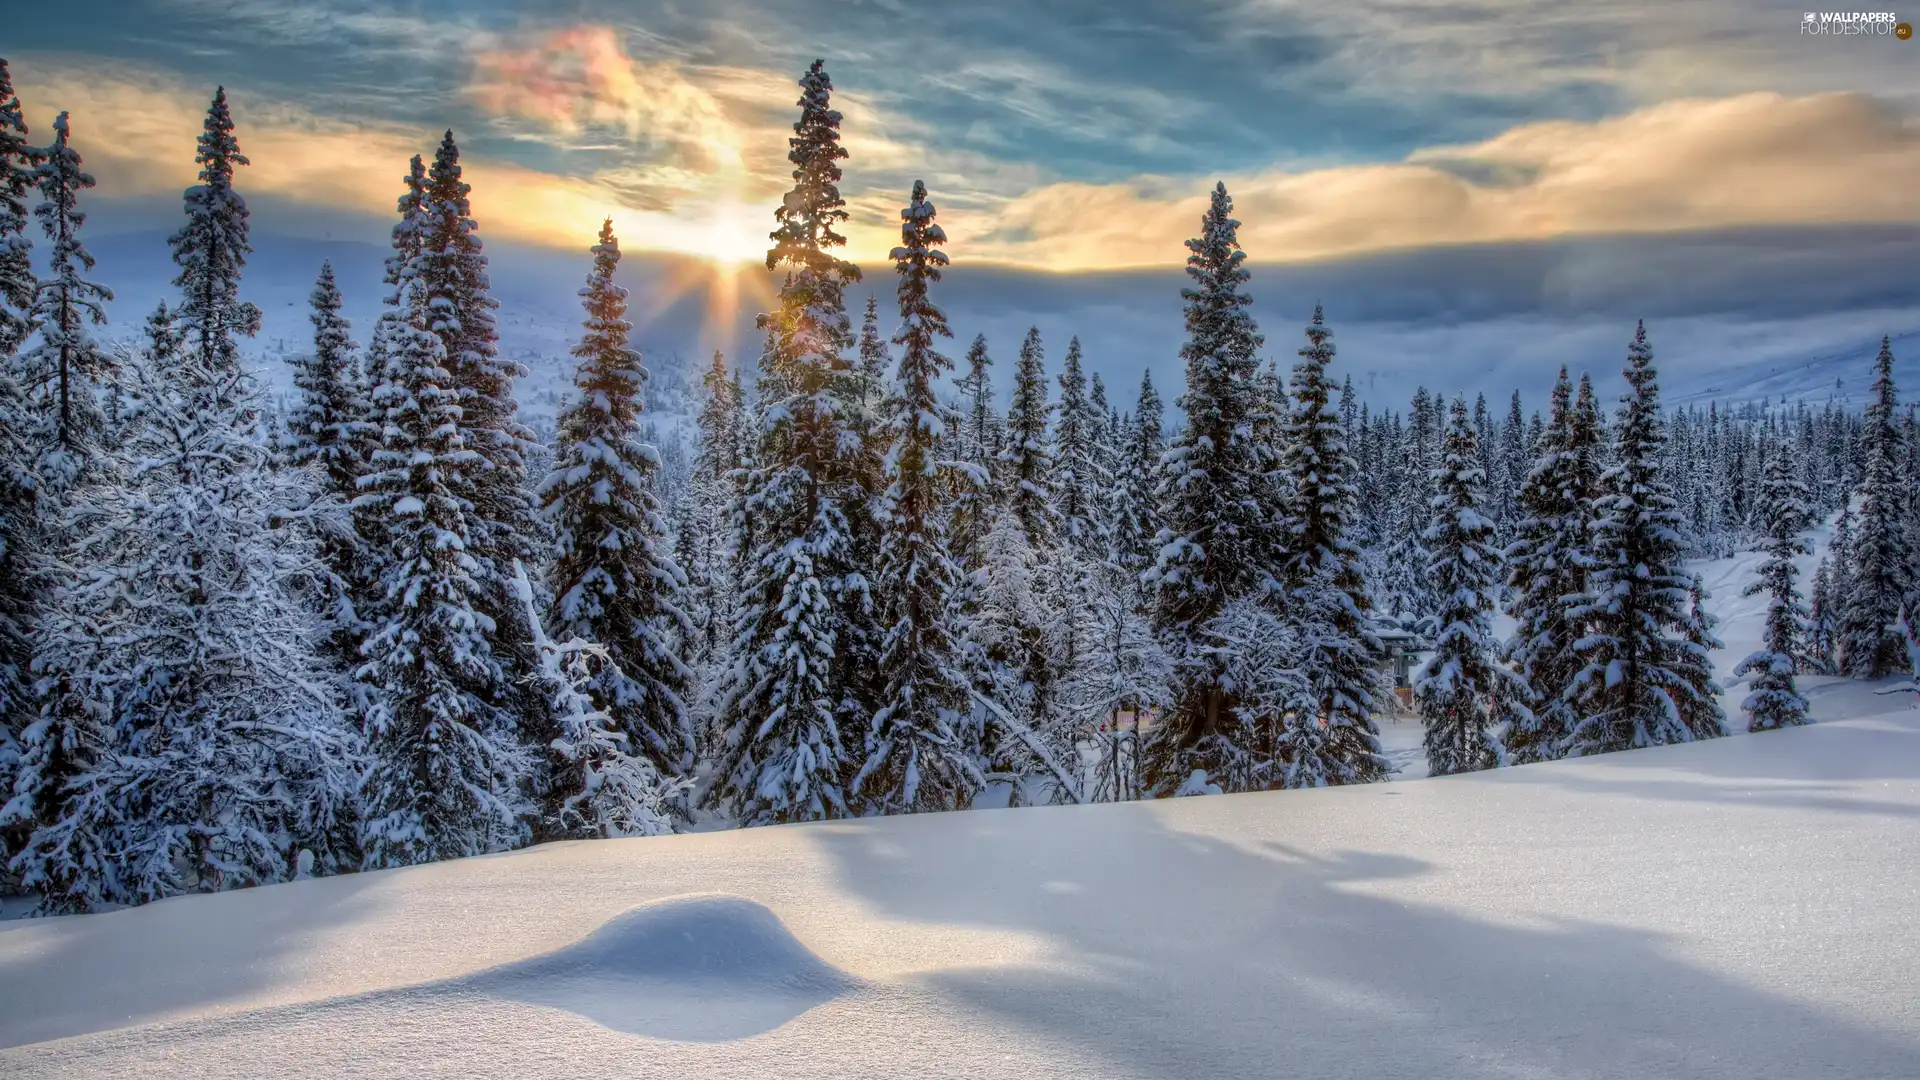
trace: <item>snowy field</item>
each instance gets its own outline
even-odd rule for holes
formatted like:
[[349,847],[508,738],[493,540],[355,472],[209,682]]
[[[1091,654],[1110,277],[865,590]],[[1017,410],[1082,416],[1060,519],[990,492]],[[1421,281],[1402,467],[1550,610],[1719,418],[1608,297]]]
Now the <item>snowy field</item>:
[[[1920,1078],[1920,713],[1889,686],[1809,679],[1816,727],[1439,780],[1112,806],[1020,809],[548,846],[497,856],[176,900],[104,915],[0,923],[0,1075],[11,1077],[859,1078],[1403,1077],[1516,1078]],[[1701,565],[1724,618],[1723,675],[1752,645],[1762,598],[1740,599],[1753,559]],[[1416,721],[1383,732],[1396,760],[1422,773]]]

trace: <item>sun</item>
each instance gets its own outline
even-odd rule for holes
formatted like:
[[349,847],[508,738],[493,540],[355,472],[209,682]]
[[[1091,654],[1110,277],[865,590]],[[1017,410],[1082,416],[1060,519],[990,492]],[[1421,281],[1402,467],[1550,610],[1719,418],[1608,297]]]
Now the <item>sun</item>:
[[770,244],[768,230],[763,223],[764,214],[756,214],[737,203],[727,203],[717,206],[692,227],[686,250],[717,264],[730,267],[739,263],[763,261]]

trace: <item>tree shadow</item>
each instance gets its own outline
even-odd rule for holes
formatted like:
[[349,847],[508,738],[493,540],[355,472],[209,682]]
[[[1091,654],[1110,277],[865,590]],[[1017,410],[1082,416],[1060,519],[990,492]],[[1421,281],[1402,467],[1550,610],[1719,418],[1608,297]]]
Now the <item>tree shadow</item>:
[[[944,971],[920,977],[944,998],[1110,1065],[1109,1075],[1161,1077],[1390,1076],[1479,1078],[1694,1077],[1710,1080],[1802,1079],[1811,1076],[1920,1076],[1920,1044],[1680,959],[1672,941],[1644,931],[1569,918],[1482,920],[1432,903],[1401,900],[1374,883],[1417,880],[1441,869],[1404,855],[1351,851],[1316,856],[1269,841],[1247,843],[1170,829],[1177,822],[1231,836],[1266,831],[1242,825],[1289,812],[1297,793],[1181,800],[1201,806],[1133,805],[981,813],[979,824],[910,819],[813,831],[812,838],[835,862],[845,887],[889,916],[931,923],[979,924],[1040,934],[1057,952],[1045,966]],[[1461,881],[1450,867],[1446,893],[1527,889],[1517,860],[1499,863],[1499,877]]]
[[[366,894],[372,875],[349,874],[204,895],[183,896],[112,912],[14,920],[0,926],[0,1049],[141,1024],[208,1005],[244,999],[283,980],[325,930],[365,919],[376,901]],[[274,903],[260,902],[270,889]]]

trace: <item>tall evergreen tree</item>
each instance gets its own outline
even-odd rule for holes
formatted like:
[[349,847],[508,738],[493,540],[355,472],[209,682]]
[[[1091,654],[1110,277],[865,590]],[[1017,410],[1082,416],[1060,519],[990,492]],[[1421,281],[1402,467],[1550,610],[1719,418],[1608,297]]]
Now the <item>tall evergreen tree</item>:
[[998,453],[998,421],[992,401],[991,364],[985,334],[977,335],[966,354],[967,374],[958,381],[964,408],[955,438],[955,458],[963,468],[954,472],[954,501],[951,512],[951,553],[969,572],[976,571],[985,563],[985,540],[995,512],[993,492]]
[[531,704],[532,634],[510,584],[512,561],[533,562],[536,525],[525,459],[533,434],[517,420],[513,381],[527,374],[517,362],[500,355],[488,266],[471,209],[457,145],[448,130],[427,170],[420,201],[416,276],[429,297],[430,330],[440,338],[457,398],[464,449],[478,457],[460,476],[469,486],[458,494],[472,504],[466,515],[478,588],[473,600],[491,625],[482,629],[506,679],[491,691],[508,708],[524,708]]
[[1044,372],[1044,352],[1038,328],[1030,328],[1020,348],[1001,455],[1007,491],[1007,503],[1027,535],[1028,544],[1037,551],[1050,547],[1057,526],[1053,496],[1054,463],[1048,437],[1049,423],[1054,407],[1048,403]]
[[299,396],[288,421],[294,441],[293,458],[297,463],[315,465],[325,470],[330,488],[344,500],[354,498],[362,465],[357,454],[368,405],[358,401],[352,370],[353,353],[359,345],[350,338],[350,325],[341,312],[343,302],[329,261],[323,264],[310,299],[315,336],[312,354],[295,356],[293,381]]
[[[1313,643],[1308,677],[1318,697],[1314,753],[1324,762],[1312,771],[1328,783],[1369,782],[1385,778],[1386,766],[1373,717],[1380,691],[1376,662],[1382,646],[1369,628],[1367,612],[1371,605],[1359,553],[1348,536],[1354,515],[1353,463],[1330,399],[1331,383],[1326,370],[1336,353],[1320,307],[1316,305],[1291,381],[1291,410],[1285,432],[1283,472],[1290,478],[1290,506],[1273,508],[1263,516],[1270,520],[1284,514],[1287,533],[1284,546],[1289,562],[1286,585],[1291,603],[1301,611],[1319,613],[1308,625],[1307,638]],[[1314,598],[1304,594],[1329,588],[1333,591]]]
[[1829,558],[1822,558],[1817,565],[1811,586],[1806,626],[1806,637],[1803,651],[1801,674],[1835,675],[1834,653],[1838,630],[1834,609]]
[[1808,493],[1787,453],[1777,449],[1768,461],[1763,497],[1767,507],[1767,558],[1760,569],[1758,578],[1747,586],[1743,595],[1768,594],[1769,601],[1762,646],[1735,668],[1735,676],[1748,676],[1752,691],[1741,705],[1749,716],[1749,732],[1805,724],[1808,720],[1808,702],[1797,691],[1795,674],[1804,664],[1804,639],[1810,622],[1797,588],[1794,560],[1810,550],[1803,533],[1811,518]]
[[1575,678],[1586,664],[1578,649],[1586,627],[1572,616],[1574,601],[1585,592],[1590,562],[1588,531],[1600,482],[1598,408],[1590,380],[1582,377],[1577,403],[1564,366],[1552,393],[1549,419],[1534,451],[1537,456],[1518,493],[1514,539],[1506,554],[1515,630],[1504,646],[1504,656],[1519,676],[1526,693],[1525,708],[1505,734],[1507,753],[1516,765],[1559,757],[1576,721],[1571,694]]
[[39,344],[19,358],[27,393],[52,413],[49,437],[39,440],[42,446],[57,442],[59,463],[44,470],[64,486],[71,483],[87,438],[98,431],[101,422],[92,385],[112,369],[112,360],[87,331],[88,326],[106,324],[103,303],[113,300],[113,291],[82,276],[94,268],[95,260],[78,237],[87,215],[78,208],[78,194],[95,186],[94,178],[81,170],[82,158],[71,148],[68,115],[63,112],[54,121],[55,141],[45,149],[36,180],[43,200],[34,210],[51,245],[46,276],[39,281],[31,317],[40,334]]
[[1502,560],[1495,543],[1495,525],[1485,513],[1484,467],[1475,427],[1469,424],[1464,397],[1454,398],[1435,482],[1434,517],[1423,539],[1433,558],[1427,568],[1441,601],[1439,628],[1432,655],[1415,681],[1414,696],[1425,725],[1425,747],[1431,775],[1446,775],[1497,767],[1504,757],[1497,731],[1514,720],[1523,690],[1511,672],[1497,663],[1489,616],[1496,607]]
[[[868,296],[858,342],[859,361],[855,376],[858,388],[857,399],[861,412],[861,423],[877,427],[881,422],[881,413],[887,404],[890,358],[887,342],[880,329],[878,310],[878,294]],[[876,434],[875,439],[884,438]]]
[[[28,722],[34,576],[40,560],[36,542],[40,530],[38,484],[32,467],[38,451],[30,432],[39,426],[16,364],[16,354],[30,336],[38,284],[32,265],[27,198],[35,186],[39,153],[27,143],[28,130],[5,59],[0,59],[0,799],[10,792],[16,732]],[[0,859],[9,856],[15,847],[0,831]]]
[[252,337],[261,327],[261,313],[255,305],[239,300],[238,285],[250,249],[248,207],[233,186],[236,168],[250,163],[239,150],[223,86],[211,101],[194,161],[201,166],[200,184],[185,190],[186,225],[171,238],[173,257],[181,272],[173,282],[184,294],[177,314],[203,364],[224,370],[238,369],[238,337]]
[[1082,558],[1097,557],[1104,549],[1104,531],[1099,493],[1105,489],[1106,481],[1099,458],[1100,431],[1105,422],[1104,409],[1095,409],[1088,395],[1079,338],[1071,339],[1058,382],[1061,390],[1054,442],[1052,495],[1061,541]]
[[[510,679],[486,631],[494,626],[483,612],[487,585],[473,548],[471,496],[481,456],[468,446],[460,393],[444,338],[433,329],[449,316],[427,272],[434,257],[421,247],[398,275],[397,301],[382,325],[384,356],[372,401],[384,413],[382,438],[355,504],[363,516],[379,522],[381,578],[360,676],[375,690],[365,723],[373,755],[362,835],[365,865],[373,869],[508,849],[524,841],[533,807],[525,801],[532,756],[522,742],[516,715],[501,704],[501,689]],[[409,232],[417,237],[429,208],[419,206]]]
[[1180,401],[1188,421],[1162,459],[1157,497],[1163,524],[1155,540],[1157,560],[1143,578],[1154,594],[1156,625],[1178,647],[1177,705],[1152,728],[1142,750],[1143,780],[1150,789],[1170,790],[1196,771],[1218,776],[1243,754],[1232,721],[1238,704],[1226,679],[1226,655],[1194,644],[1203,640],[1202,628],[1233,601],[1264,593],[1270,576],[1262,561],[1272,525],[1261,497],[1263,453],[1252,432],[1256,403],[1257,351],[1262,342],[1243,287],[1248,277],[1227,190],[1219,183],[1203,218],[1201,236],[1188,241],[1187,272],[1194,286],[1183,290],[1187,339],[1180,353],[1186,365],[1186,390]]
[[1718,737],[1728,733],[1725,715],[1717,700],[1721,691],[1713,672],[1713,654],[1726,646],[1717,636],[1718,620],[1707,606],[1710,596],[1699,573],[1691,576],[1687,593],[1688,606],[1680,626],[1681,639],[1673,666],[1680,679],[1679,691],[1672,695],[1683,724],[1691,731],[1696,739]]
[[1591,527],[1592,559],[1587,588],[1568,616],[1589,627],[1579,647],[1586,662],[1571,687],[1577,718],[1566,744],[1569,757],[1686,741],[1721,733],[1692,723],[1700,715],[1682,703],[1694,691],[1686,676],[1689,581],[1679,570],[1684,547],[1676,504],[1658,466],[1663,437],[1653,356],[1641,323],[1629,350],[1625,375],[1630,388],[1621,410],[1611,466],[1604,473]]
[[1904,470],[1890,342],[1885,337],[1876,359],[1876,376],[1859,443],[1865,466],[1857,491],[1858,502],[1845,607],[1842,614],[1841,660],[1846,674],[1856,679],[1876,679],[1907,669],[1907,651],[1898,626],[1913,574],[1904,530]]
[[1154,564],[1154,542],[1159,526],[1156,490],[1165,444],[1162,403],[1149,374],[1145,374],[1122,449],[1114,487],[1125,499],[1110,513],[1115,564],[1126,572],[1137,591],[1139,576]]
[[1500,429],[1500,454],[1501,473],[1489,478],[1497,519],[1503,531],[1502,537],[1510,542],[1520,516],[1518,497],[1533,463],[1527,444],[1526,420],[1522,410],[1520,393],[1516,390],[1512,395],[1508,415]]
[[[688,776],[694,764],[694,730],[688,700],[694,679],[679,650],[694,630],[681,605],[687,577],[666,548],[666,526],[655,492],[660,455],[638,437],[647,372],[638,353],[628,347],[627,290],[613,280],[621,253],[609,218],[592,249],[594,264],[581,291],[585,331],[575,349],[577,395],[561,416],[552,470],[538,488],[541,516],[554,526],[556,541],[550,581],[554,600],[545,622],[559,633],[600,645],[607,660],[584,688],[625,738],[629,753],[648,758],[661,776]],[[583,795],[561,761],[551,761],[544,816],[560,824],[563,806]]]
[[36,185],[41,153],[26,141],[29,134],[19,98],[14,94],[7,62],[0,57],[0,364],[12,358],[24,344],[34,329],[32,316],[38,284],[31,261],[31,241],[27,233],[29,221],[28,198]]
[[699,446],[690,483],[691,518],[688,531],[682,537],[681,550],[689,555],[687,570],[693,592],[694,636],[687,660],[696,667],[716,660],[722,654],[732,620],[735,581],[733,562],[724,539],[728,509],[734,499],[744,407],[721,352],[716,350],[702,381],[701,409],[695,423],[699,431]]
[[916,181],[903,218],[901,244],[890,253],[896,263],[901,327],[893,342],[902,348],[886,430],[893,437],[884,462],[889,485],[875,505],[883,533],[874,591],[886,632],[879,659],[883,680],[866,759],[852,787],[867,811],[883,813],[962,809],[985,783],[980,766],[980,744],[961,645],[954,638],[951,620],[962,573],[951,555],[939,511],[944,473],[953,467],[936,459],[936,441],[959,421],[935,396],[935,382],[952,365],[936,348],[938,338],[951,336],[945,315],[928,294],[949,260],[939,248],[946,241],[923,183]]
[[861,510],[859,446],[849,421],[847,349],[854,344],[844,302],[846,284],[859,280],[859,270],[833,253],[846,241],[834,228],[849,217],[837,186],[841,178],[840,113],[830,107],[831,79],[817,60],[800,81],[802,92],[789,155],[795,185],[777,209],[767,267],[788,267],[778,310],[761,318],[767,334],[760,385],[764,429],[743,505],[753,524],[732,667],[722,677],[718,698],[724,728],[715,795],[748,825],[845,816],[860,749],[857,730],[843,731],[843,723],[863,709],[846,677],[853,639],[868,620],[868,580],[856,562],[853,516]]
[[327,575],[310,527],[315,511],[340,507],[315,500],[307,475],[275,468],[258,435],[261,412],[251,378],[235,366],[191,351],[165,367],[141,358],[127,375],[138,416],[126,445],[125,481],[83,488],[62,515],[63,563],[78,569],[51,596],[39,641],[47,698],[29,737],[6,816],[30,815],[38,825],[15,865],[51,911],[75,911],[278,881],[307,872],[337,870],[357,862],[354,831],[362,761],[360,737],[343,715],[340,688],[317,653],[328,627],[318,611]]

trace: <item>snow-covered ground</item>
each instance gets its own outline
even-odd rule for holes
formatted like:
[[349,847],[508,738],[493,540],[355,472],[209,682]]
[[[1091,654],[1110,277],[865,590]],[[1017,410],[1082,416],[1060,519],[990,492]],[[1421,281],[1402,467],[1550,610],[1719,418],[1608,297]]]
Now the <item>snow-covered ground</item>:
[[[1815,727],[1415,783],[1089,807],[1030,808],[546,846],[499,856],[179,900],[98,916],[0,923],[0,1076],[23,1077],[982,1078],[1281,1077],[1698,1078],[1920,1078],[1920,712],[1886,686],[1810,679]],[[1702,565],[1724,625],[1723,675],[1752,646],[1763,599],[1739,597],[1755,558]],[[1385,729],[1395,759],[1422,773],[1416,721]]]

